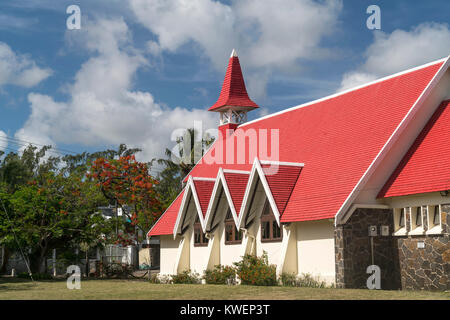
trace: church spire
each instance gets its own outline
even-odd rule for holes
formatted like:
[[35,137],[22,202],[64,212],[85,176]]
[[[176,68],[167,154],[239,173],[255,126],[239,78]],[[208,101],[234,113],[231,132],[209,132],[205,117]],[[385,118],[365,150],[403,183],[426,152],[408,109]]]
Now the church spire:
[[238,57],[235,49],[233,49],[229,61],[225,77],[219,97],[216,103],[207,111],[220,112],[221,116],[221,124],[233,123],[238,124],[245,122],[247,119],[247,112],[252,110],[258,108],[258,105],[250,99],[247,93],[243,76]]

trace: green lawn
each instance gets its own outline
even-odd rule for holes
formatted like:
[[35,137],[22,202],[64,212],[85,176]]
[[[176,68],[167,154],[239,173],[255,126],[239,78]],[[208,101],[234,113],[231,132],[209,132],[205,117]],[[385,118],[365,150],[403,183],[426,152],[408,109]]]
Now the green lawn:
[[55,300],[68,299],[163,299],[230,299],[234,300],[251,299],[386,299],[443,299],[450,300],[450,293],[440,292],[410,291],[357,290],[349,289],[323,289],[280,287],[227,286],[223,285],[170,285],[152,284],[146,281],[130,280],[82,280],[80,290],[71,290],[67,289],[65,281],[46,281],[34,282],[17,279],[0,278],[0,300],[11,299],[51,299]]

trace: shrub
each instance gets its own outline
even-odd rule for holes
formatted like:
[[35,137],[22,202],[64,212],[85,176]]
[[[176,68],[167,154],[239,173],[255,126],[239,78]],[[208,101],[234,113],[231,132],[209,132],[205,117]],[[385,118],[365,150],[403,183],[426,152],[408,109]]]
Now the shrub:
[[297,286],[297,278],[296,274],[290,273],[282,273],[281,276],[281,284],[284,286],[289,286],[293,287]]
[[[32,274],[33,279],[36,280],[52,280],[53,278],[50,274],[42,273],[35,273],[37,274]],[[30,279],[31,281],[30,275],[26,272],[21,272],[23,273],[18,273],[17,276],[19,278],[26,279]]]
[[213,270],[206,270],[205,269],[203,278],[204,278],[207,284],[235,284],[236,272],[234,268],[230,266],[215,265]]
[[325,282],[319,279],[321,278],[317,277],[315,278],[310,274],[306,273],[305,275],[304,273],[299,277],[298,277],[296,286],[301,287],[320,288],[326,288],[327,286]]
[[245,255],[241,261],[233,264],[236,266],[236,272],[241,281],[242,284],[261,286],[272,286],[277,285],[276,269],[276,265],[269,265],[268,260],[267,254],[265,251],[261,257],[250,255]]
[[158,274],[151,274],[150,277],[149,282],[155,284],[160,284],[161,282],[161,281],[158,276]]
[[187,270],[175,275],[172,276],[172,282],[175,284],[197,284],[201,283],[201,279],[199,274],[197,273],[193,273],[189,270]]
[[172,284],[172,277],[169,275],[157,275],[156,278],[155,283],[166,284]]
[[130,265],[123,263],[111,262],[113,263],[109,263],[103,264],[103,271],[104,275],[108,278],[127,278],[133,274],[133,267]]
[[283,273],[280,279],[283,286],[301,287],[320,288],[326,288],[327,286],[325,282],[320,280],[319,277],[314,278],[311,274],[305,273],[307,274],[303,273],[300,277],[294,274],[288,273]]

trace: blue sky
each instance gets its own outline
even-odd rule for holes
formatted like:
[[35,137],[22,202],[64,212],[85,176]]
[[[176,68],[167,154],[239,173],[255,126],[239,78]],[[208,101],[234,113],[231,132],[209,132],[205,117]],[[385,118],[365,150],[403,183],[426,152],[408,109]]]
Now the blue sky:
[[[202,121],[204,129],[217,127],[218,116],[204,111],[217,100],[230,52],[235,47],[240,58],[250,96],[262,107],[248,115],[251,119],[328,95],[344,89],[450,55],[449,1],[338,1],[287,0],[281,1],[247,0],[218,2],[210,0],[69,0],[5,0],[0,3],[0,149],[13,150],[24,141],[53,145],[60,149],[75,151],[90,151],[116,146],[122,142],[143,148],[142,158],[146,160],[162,155],[164,148],[174,146],[171,135],[193,125],[193,120]],[[66,30],[66,8],[73,3],[81,8],[82,23],[80,30]],[[381,8],[381,30],[369,30],[366,26],[366,8],[374,3]]]

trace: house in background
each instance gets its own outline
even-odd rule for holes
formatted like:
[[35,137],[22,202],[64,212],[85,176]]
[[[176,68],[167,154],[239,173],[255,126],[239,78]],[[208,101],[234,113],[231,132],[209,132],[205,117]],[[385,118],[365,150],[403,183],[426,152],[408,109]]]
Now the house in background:
[[386,289],[424,289],[445,290],[450,288],[450,155],[450,82],[449,57],[378,80],[359,87],[247,122],[247,112],[259,107],[247,95],[238,57],[233,50],[219,99],[209,110],[220,114],[219,137],[186,178],[186,187],[148,233],[150,237],[159,236],[161,249],[160,274],[175,274],[188,269],[201,273],[217,264],[230,265],[246,254],[268,253],[269,262],[277,265],[277,273],[309,273],[342,288],[366,288],[367,266],[376,265],[381,268],[381,288]]

